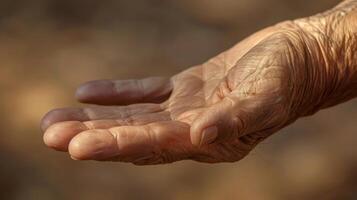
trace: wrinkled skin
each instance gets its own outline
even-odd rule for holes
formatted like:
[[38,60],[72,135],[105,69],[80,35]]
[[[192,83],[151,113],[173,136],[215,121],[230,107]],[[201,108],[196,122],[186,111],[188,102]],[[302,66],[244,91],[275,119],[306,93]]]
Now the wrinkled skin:
[[[305,95],[311,93],[326,93],[322,85],[311,84],[311,79],[319,78],[320,82],[328,78],[321,73],[318,78],[309,76],[307,67],[316,66],[325,67],[325,61],[301,56],[306,49],[312,50],[307,44],[308,37],[301,33],[308,29],[295,22],[284,22],[256,33],[225,52],[203,64],[191,68],[169,79],[156,77],[139,80],[109,81],[111,80],[94,81],[84,84],[78,90],[76,95],[80,102],[102,105],[93,107],[56,109],[43,118],[42,127],[45,131],[44,140],[47,146],[60,151],[68,151],[72,158],[80,160],[105,160],[131,162],[139,165],[168,163],[188,159],[209,163],[238,161],[248,154],[258,143],[302,116],[310,115],[326,104],[321,95],[313,95],[309,100]],[[322,102],[316,101],[311,98],[315,98]]]

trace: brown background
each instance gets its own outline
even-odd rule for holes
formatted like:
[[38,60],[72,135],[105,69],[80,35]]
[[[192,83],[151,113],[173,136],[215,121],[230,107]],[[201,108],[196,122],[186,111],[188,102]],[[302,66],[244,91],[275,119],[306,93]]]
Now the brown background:
[[286,199],[357,199],[357,130],[356,126],[357,108],[356,100],[319,113],[313,117],[302,119],[265,141],[245,159],[238,163],[209,165],[188,161],[162,166],[139,167],[121,163],[77,162],[70,159],[67,154],[59,153],[45,148],[38,125],[43,114],[51,108],[76,105],[72,94],[78,84],[88,80],[106,78],[135,78],[149,76],[170,76],[192,65],[200,63],[237,42],[254,31],[283,20],[306,16],[322,11],[337,4],[339,0],[301,0],[297,1],[275,0],[105,0],[0,0],[0,126],[0,199],[38,200],[47,199],[84,199],[89,200],[110,199],[209,199],[275,200]]

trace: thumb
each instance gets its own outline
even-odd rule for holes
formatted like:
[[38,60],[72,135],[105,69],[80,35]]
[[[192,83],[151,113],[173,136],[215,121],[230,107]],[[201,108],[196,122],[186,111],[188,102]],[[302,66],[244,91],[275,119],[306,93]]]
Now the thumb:
[[223,100],[211,106],[204,112],[199,115],[195,120],[191,126],[190,132],[191,140],[192,144],[198,146],[209,144],[217,140],[224,140],[224,139],[237,137],[243,133],[245,124],[242,120],[245,116],[244,111],[237,108],[237,100],[230,97],[225,97]]
[[295,120],[289,120],[288,112],[278,98],[272,98],[268,95],[258,96],[251,98],[241,98],[229,95],[219,102],[207,108],[207,110],[198,116],[191,125],[190,134],[192,144],[197,146],[206,145],[215,142],[235,138],[239,138],[248,134],[260,132],[263,134],[268,134],[278,130]]

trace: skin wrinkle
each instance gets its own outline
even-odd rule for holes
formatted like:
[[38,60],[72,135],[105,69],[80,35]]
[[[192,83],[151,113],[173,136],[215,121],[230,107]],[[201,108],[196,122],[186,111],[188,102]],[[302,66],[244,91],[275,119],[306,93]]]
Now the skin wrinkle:
[[[338,31],[334,30],[329,25],[325,29],[325,34],[315,39],[318,45],[307,43],[310,41],[305,41],[307,47],[311,48],[320,47],[320,49],[311,51],[304,56],[313,61],[307,61],[310,65],[315,66],[319,64],[325,66],[319,68],[322,75],[327,77],[315,78],[309,78],[322,81],[316,85],[323,85],[320,89],[326,88],[321,92],[316,92],[313,94],[322,94],[319,96],[314,98],[317,102],[307,115],[313,114],[320,109],[323,108],[329,107],[354,97],[344,93],[351,91],[347,86],[350,85],[349,81],[351,81],[349,77],[342,73],[348,71],[348,67],[346,67],[347,62],[344,60],[354,60],[347,57],[345,51],[348,50],[347,46],[356,46],[356,41],[353,39],[354,33],[351,40],[349,33],[345,33],[341,39],[336,33],[345,31],[337,26]],[[332,20],[331,24],[335,24],[337,25],[343,23],[340,21],[336,23],[336,17],[329,16],[328,20]],[[309,73],[316,77],[313,71]],[[318,59],[324,57],[323,61]],[[327,34],[330,37],[326,37]],[[314,86],[310,87],[314,89]],[[355,53],[357,48],[355,48]]]
[[[171,96],[162,104],[157,105],[160,111],[147,105],[140,108],[136,105],[127,107],[123,110],[108,111],[104,109],[90,113],[91,117],[115,118],[118,123],[127,123],[127,126],[116,126],[108,129],[117,132],[117,145],[125,145],[116,150],[118,156],[107,159],[143,165],[152,164],[169,163],[184,159],[190,159],[208,163],[225,162],[233,162],[241,159],[263,140],[301,117],[311,115],[319,110],[342,102],[357,96],[357,70],[355,57],[357,49],[357,41],[355,29],[350,27],[351,19],[350,15],[355,8],[356,1],[347,1],[336,8],[322,14],[302,19],[284,22],[260,31],[227,51],[201,65],[189,69],[171,78],[172,88]],[[168,88],[156,83],[133,87],[134,102],[138,99],[144,100],[152,95],[156,96]],[[217,127],[217,136],[212,143],[202,144],[202,133],[206,127]],[[148,89],[148,93],[139,93],[144,89]],[[132,92],[129,86],[124,92]],[[353,9],[346,7],[353,5]],[[345,15],[341,16],[342,10]]]
[[[261,76],[263,70],[258,70],[258,73],[256,74],[252,74],[256,76],[254,77],[258,77]],[[262,114],[264,115],[268,115],[270,114],[264,113]],[[266,63],[269,65],[269,63],[265,62]],[[267,68],[263,68],[261,69],[265,69]],[[265,118],[263,117],[262,117],[263,119]],[[253,96],[254,96],[254,95],[253,94]]]
[[[311,106],[305,102],[310,102],[303,99],[311,93],[311,88],[314,88],[316,85],[315,81],[319,79],[313,77],[316,77],[315,72],[316,65],[311,64],[311,59],[309,59],[312,51],[308,46],[307,37],[302,38],[303,33],[300,32],[302,31],[298,29],[296,30],[290,30],[287,36],[285,36],[287,43],[289,55],[286,57],[286,61],[293,70],[289,70],[292,74],[289,76],[292,77],[297,77],[305,82],[306,82],[307,87],[302,87],[298,85],[288,88],[294,88],[295,94],[290,95],[292,96],[290,106],[291,111],[294,113],[301,108],[307,106]],[[293,78],[293,81],[289,82],[293,84],[299,83],[299,79]],[[301,69],[307,69],[305,72]],[[302,54],[298,53],[300,52],[305,52]],[[299,118],[299,115],[295,116]]]
[[[222,59],[222,55],[218,55],[216,59],[210,59],[207,63],[202,66],[202,76],[205,83],[203,87],[203,96],[206,100],[210,98],[215,91],[215,90],[219,85],[222,79],[225,75],[225,68],[222,69],[222,65],[225,65]],[[212,71],[215,73],[208,73],[208,71]],[[211,70],[209,69],[212,68]]]

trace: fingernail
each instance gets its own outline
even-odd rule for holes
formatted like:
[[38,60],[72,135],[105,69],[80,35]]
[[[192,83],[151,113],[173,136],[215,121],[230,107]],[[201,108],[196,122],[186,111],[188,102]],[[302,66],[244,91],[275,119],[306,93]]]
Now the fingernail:
[[200,146],[210,144],[216,139],[218,135],[218,131],[217,127],[213,126],[211,127],[209,127],[203,130],[201,138]]

